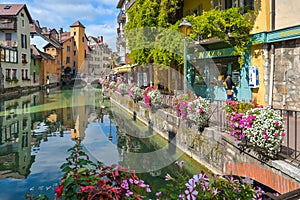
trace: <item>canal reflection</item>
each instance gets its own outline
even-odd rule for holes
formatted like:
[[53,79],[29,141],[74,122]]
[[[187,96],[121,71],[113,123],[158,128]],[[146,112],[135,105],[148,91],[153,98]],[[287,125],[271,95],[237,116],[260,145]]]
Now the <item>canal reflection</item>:
[[[47,194],[50,198],[53,197],[53,192],[62,174],[60,167],[64,162],[68,154],[67,150],[75,145],[75,140],[80,141],[86,151],[94,161],[99,160],[108,165],[118,163],[125,166],[130,166],[138,160],[128,158],[129,153],[138,153],[151,152],[163,147],[167,147],[167,151],[172,155],[177,153],[174,146],[161,138],[152,130],[151,126],[146,126],[131,119],[129,115],[112,106],[109,100],[105,100],[99,90],[80,89],[68,90],[51,89],[48,91],[42,91],[18,98],[4,101],[0,101],[0,192],[1,199],[24,199],[24,195],[29,192]],[[166,173],[166,169],[157,169],[159,164],[144,157],[142,168],[146,173],[140,175],[155,185],[154,187],[159,187],[158,182],[162,182]],[[196,172],[200,172],[203,168],[190,160],[187,164],[192,171]],[[188,160],[187,156],[181,159]]]

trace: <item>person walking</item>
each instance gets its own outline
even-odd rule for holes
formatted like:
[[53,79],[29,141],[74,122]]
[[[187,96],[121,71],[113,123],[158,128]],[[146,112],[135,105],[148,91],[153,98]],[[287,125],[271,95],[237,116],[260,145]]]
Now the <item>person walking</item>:
[[227,100],[233,100],[234,98],[234,89],[235,85],[230,75],[228,75],[225,80],[224,83],[223,83],[226,90],[227,96]]

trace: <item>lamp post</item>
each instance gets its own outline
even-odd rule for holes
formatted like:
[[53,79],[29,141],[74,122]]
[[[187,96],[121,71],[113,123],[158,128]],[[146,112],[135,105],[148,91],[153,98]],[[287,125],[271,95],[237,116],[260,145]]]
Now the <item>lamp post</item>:
[[187,35],[188,37],[190,35],[191,27],[190,21],[189,23],[185,18],[179,25],[180,32],[183,34],[184,34],[184,73],[183,77],[184,79],[184,94],[186,94],[187,90]]
[[2,73],[2,46],[0,46],[0,94],[4,93],[3,92],[4,77]]

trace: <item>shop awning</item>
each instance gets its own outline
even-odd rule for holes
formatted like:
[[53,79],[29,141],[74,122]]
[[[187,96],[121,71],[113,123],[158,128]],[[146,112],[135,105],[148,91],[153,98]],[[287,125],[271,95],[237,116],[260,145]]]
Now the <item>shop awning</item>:
[[119,67],[113,68],[113,71],[116,73],[123,73],[131,71],[131,69],[137,65],[138,64],[127,65],[129,64],[125,65]]

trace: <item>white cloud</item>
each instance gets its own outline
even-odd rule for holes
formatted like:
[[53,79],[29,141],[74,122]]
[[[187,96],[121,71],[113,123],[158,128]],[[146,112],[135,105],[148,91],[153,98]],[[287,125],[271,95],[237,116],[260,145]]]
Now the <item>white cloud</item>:
[[38,20],[41,27],[56,28],[57,30],[62,27],[65,31],[69,31],[70,25],[79,20],[86,28],[86,32],[87,36],[91,35],[96,37],[97,36],[103,35],[104,39],[109,45],[113,50],[115,47],[116,34],[117,22],[117,15],[119,11],[116,7],[119,0],[50,0],[13,0],[2,2],[5,3],[24,3],[26,4],[33,19]]
[[119,1],[120,0],[97,0],[94,2],[102,3],[106,5],[114,5],[116,7]]

